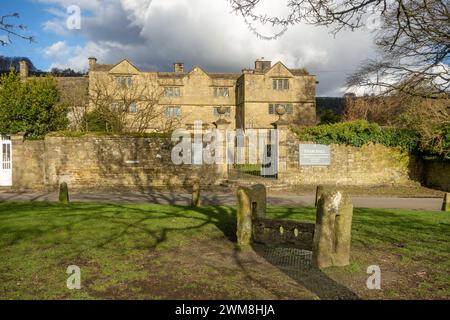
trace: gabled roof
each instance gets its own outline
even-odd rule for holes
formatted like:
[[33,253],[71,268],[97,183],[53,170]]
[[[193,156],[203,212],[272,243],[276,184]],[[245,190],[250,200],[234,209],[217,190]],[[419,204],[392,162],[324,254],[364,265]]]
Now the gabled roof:
[[114,73],[123,74],[123,73],[130,74],[137,74],[141,71],[130,62],[126,59],[124,59],[113,67],[113,68],[109,70],[110,73]]
[[270,72],[277,67],[280,66],[288,72],[293,76],[294,76],[294,75],[289,68],[288,68],[281,62],[279,61],[277,62],[268,69],[263,72],[262,73],[266,74]]
[[181,79],[195,72],[194,70],[197,68],[197,72],[203,73],[204,74],[212,79],[237,80],[242,74],[240,73],[212,73],[204,71],[201,67],[197,66],[195,66],[188,72],[157,72],[158,78],[165,79]]
[[205,74],[203,75],[209,76],[207,72],[204,71],[201,67],[196,65],[196,66],[193,67],[188,73],[188,75],[196,73]]

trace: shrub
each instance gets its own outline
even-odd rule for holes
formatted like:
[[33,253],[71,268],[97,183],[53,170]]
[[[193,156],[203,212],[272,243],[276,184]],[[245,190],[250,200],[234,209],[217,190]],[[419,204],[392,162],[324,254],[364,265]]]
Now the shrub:
[[0,133],[8,133],[25,132],[28,138],[34,139],[41,138],[50,131],[66,129],[67,124],[67,107],[59,103],[59,94],[55,80],[51,77],[35,78],[30,78],[23,82],[18,74],[11,72],[0,77]]
[[86,132],[87,131],[100,132],[107,131],[108,125],[107,127],[107,122],[101,113],[98,109],[96,109],[86,114],[85,114],[83,123],[85,123]]
[[319,125],[315,127],[307,128],[302,128],[294,130],[300,140],[311,141],[322,144],[345,144],[359,147],[368,143],[376,143],[394,147],[399,147],[411,151],[417,150],[420,139],[418,132],[412,129],[390,128],[382,128],[378,125],[374,123],[370,123],[364,120],[332,124]]
[[339,114],[337,114],[332,110],[329,109],[324,111],[320,114],[320,125],[325,124],[330,124],[340,122],[342,118]]
[[435,129],[432,136],[427,138],[426,143],[422,140],[421,146],[421,150],[426,154],[432,157],[437,157],[446,160],[450,160],[450,123],[443,123],[440,127]]

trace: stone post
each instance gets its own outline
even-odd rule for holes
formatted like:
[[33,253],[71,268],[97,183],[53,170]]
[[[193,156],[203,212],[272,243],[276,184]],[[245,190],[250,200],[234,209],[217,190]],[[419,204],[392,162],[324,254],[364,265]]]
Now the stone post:
[[322,195],[324,188],[324,187],[320,185],[316,187],[315,205],[316,209],[317,208],[318,200],[319,200],[321,195]]
[[231,122],[227,121],[224,117],[226,112],[226,110],[223,106],[218,108],[219,118],[214,124],[222,136],[222,146],[217,146],[217,148],[222,147],[222,156],[223,162],[217,164],[217,171],[220,178],[224,180],[228,179],[228,174],[227,151],[227,130]]
[[191,206],[196,207],[200,206],[200,180],[198,177],[194,177],[192,180],[192,195]]
[[285,119],[285,115],[286,111],[284,107],[278,106],[275,111],[279,117],[277,121],[272,124],[277,131],[278,141],[278,157],[277,164],[278,168],[277,169],[278,177],[282,176],[282,175],[286,174],[287,168],[287,138],[289,127],[289,122]]
[[265,218],[266,214],[267,204],[267,193],[265,185],[261,184],[257,184],[249,188],[250,194],[251,207],[252,215],[253,218]]
[[65,204],[69,204],[69,197],[68,186],[66,182],[64,182],[60,184],[59,195],[59,202]]
[[245,247],[251,244],[252,236],[252,214],[250,193],[248,188],[242,187],[237,188],[237,202],[238,206],[237,211],[237,242],[240,247]]
[[446,212],[450,212],[450,193],[445,193],[443,201],[442,210],[442,211]]
[[350,197],[345,193],[333,188],[325,189],[318,200],[317,208],[316,221],[313,245],[313,263],[316,267],[321,268],[332,266],[345,266],[349,264],[350,254],[351,234],[351,230],[353,207]]

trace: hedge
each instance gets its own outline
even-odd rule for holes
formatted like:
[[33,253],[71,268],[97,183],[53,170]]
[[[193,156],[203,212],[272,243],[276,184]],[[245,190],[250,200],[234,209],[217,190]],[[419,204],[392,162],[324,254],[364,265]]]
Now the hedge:
[[311,141],[321,144],[343,144],[360,147],[365,144],[372,143],[376,143],[392,147],[400,147],[411,152],[419,150],[420,138],[420,134],[415,129],[399,128],[383,128],[375,123],[370,123],[364,120],[358,121],[320,125],[308,128],[296,128],[294,131],[300,140]]

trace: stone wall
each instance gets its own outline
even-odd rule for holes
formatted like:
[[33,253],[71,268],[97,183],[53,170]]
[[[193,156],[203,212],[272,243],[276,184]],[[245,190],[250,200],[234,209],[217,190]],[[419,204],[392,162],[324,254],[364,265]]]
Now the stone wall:
[[[219,184],[226,175],[227,165],[174,165],[170,158],[172,144],[167,140],[159,138],[143,138],[120,136],[101,136],[91,135],[73,138],[49,135],[42,141],[24,141],[23,136],[12,135],[13,151],[13,190],[53,190],[62,182],[67,182],[71,188],[113,189],[117,188],[144,189],[155,187],[176,187],[185,186],[188,178],[199,174],[203,185]],[[340,185],[403,185],[422,182],[426,185],[449,191],[450,187],[450,163],[430,162],[423,162],[415,157],[398,149],[377,145],[367,145],[359,147],[331,145],[331,166],[299,166],[299,142],[293,134],[288,133],[286,145],[280,149],[286,162],[286,167],[279,171],[279,182],[289,185],[317,185],[321,184]]]
[[428,161],[424,161],[424,182],[427,186],[440,189],[446,191],[450,191],[450,162]]
[[360,147],[356,147],[343,145],[331,145],[331,166],[299,166],[299,145],[301,142],[290,132],[287,138],[287,163],[286,172],[279,174],[279,178],[284,182],[292,185],[299,184],[307,184],[316,185],[320,184],[341,185],[376,185],[399,184],[409,184],[415,182],[420,183],[422,175],[422,164],[420,160],[409,154],[398,149],[384,146],[371,144]]
[[23,140],[23,135],[11,135],[12,145],[12,159],[13,163],[12,172],[12,178],[13,188],[20,190],[24,189],[41,190],[45,189],[44,179],[45,169],[45,164],[44,153],[45,148],[44,141],[40,140],[34,141]]
[[201,181],[204,186],[218,182],[216,165],[206,166],[174,165],[171,160],[170,155],[172,147],[171,142],[160,138],[143,138],[119,136],[87,136],[74,138],[54,136],[47,136],[44,141],[21,141],[17,138],[13,143],[13,170],[14,174],[13,189],[17,190],[38,189],[55,190],[60,182],[67,182],[70,188],[75,189],[137,189],[141,190],[153,187],[175,187],[186,186],[186,180],[195,175],[201,175]]

